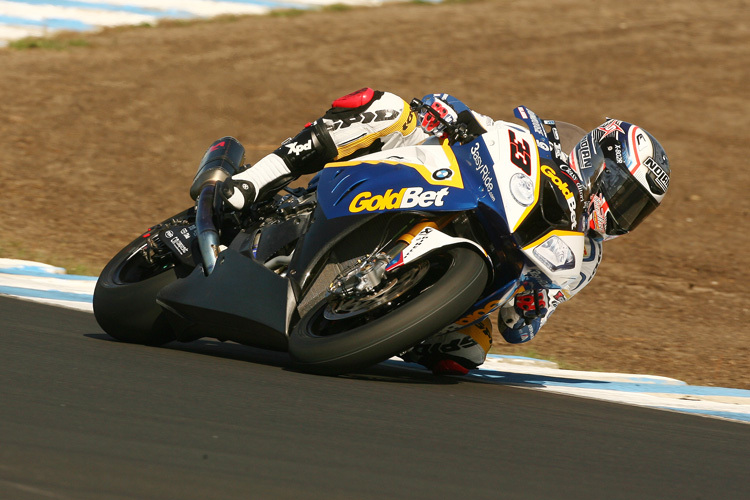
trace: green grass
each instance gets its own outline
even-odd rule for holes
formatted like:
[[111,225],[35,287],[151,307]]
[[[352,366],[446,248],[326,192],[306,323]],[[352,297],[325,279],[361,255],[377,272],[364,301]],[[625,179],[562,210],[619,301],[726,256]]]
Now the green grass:
[[[43,37],[28,37],[10,42],[7,47],[14,50],[29,50],[33,49],[52,50],[64,50],[92,46],[91,37],[81,38],[75,36],[79,33],[71,32],[65,32]],[[137,25],[119,26],[104,29],[108,32],[137,29],[149,29],[157,27],[182,27],[205,23],[227,23],[236,21],[244,17],[240,15],[226,14],[207,19],[196,18],[186,19],[169,19],[161,20],[154,24],[145,22]],[[346,12],[356,9],[369,7],[358,6],[337,3],[310,9],[279,9],[271,10],[267,15],[271,17],[295,17],[307,14],[327,12]],[[427,0],[411,0],[411,4],[428,5],[433,5],[457,3],[468,3],[482,0],[443,0],[438,3]]]
[[55,256],[45,251],[40,251],[16,242],[10,242],[4,241],[0,243],[0,258],[6,258],[32,261],[52,265],[52,266],[64,268],[68,274],[91,276],[98,276],[101,270],[101,267],[72,258]]
[[339,12],[348,11],[352,9],[353,7],[349,5],[341,4],[330,4],[332,5],[323,6],[320,10],[324,11],[325,12]]
[[305,14],[309,11],[301,9],[273,9],[268,15],[271,17],[297,17]]
[[84,39],[78,38],[39,37],[26,37],[9,43],[7,47],[17,50],[39,49],[56,50],[64,50],[79,47],[86,47],[90,45],[89,41]]

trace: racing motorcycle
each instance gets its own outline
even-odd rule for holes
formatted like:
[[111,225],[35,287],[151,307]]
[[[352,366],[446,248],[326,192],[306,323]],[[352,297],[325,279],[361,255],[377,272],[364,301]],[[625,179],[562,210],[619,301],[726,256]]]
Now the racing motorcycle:
[[531,282],[556,289],[579,274],[583,244],[581,217],[583,191],[579,177],[569,168],[565,153],[586,133],[572,124],[542,120],[525,106],[516,107],[515,113],[528,127],[502,122],[486,131],[470,121],[448,122],[416,98],[412,103],[413,112],[431,113],[445,128],[445,133],[420,145],[389,150],[326,165],[304,189],[281,186],[241,213],[223,211],[218,184],[243,168],[244,148],[231,136],[218,140],[206,153],[191,188],[196,205],[152,227],[118,253],[103,270],[96,285],[93,302],[95,317],[105,332],[121,341],[160,346],[171,341],[189,342],[205,337],[273,350],[288,351],[295,366],[314,373],[339,374],[367,367],[411,349],[433,333],[458,329],[482,320],[511,298],[522,282]]

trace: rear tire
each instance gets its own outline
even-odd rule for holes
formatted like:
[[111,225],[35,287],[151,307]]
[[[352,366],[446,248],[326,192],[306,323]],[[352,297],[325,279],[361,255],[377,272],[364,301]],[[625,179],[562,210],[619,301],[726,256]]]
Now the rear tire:
[[414,285],[415,290],[409,293],[405,301],[379,316],[353,319],[327,320],[322,316],[328,304],[325,299],[315,305],[295,326],[289,337],[289,352],[297,366],[302,370],[326,374],[339,374],[370,366],[405,351],[458,318],[478,299],[487,284],[488,270],[483,258],[470,248],[453,247],[440,254],[428,257],[431,266],[440,268],[442,275],[432,282],[428,279]]
[[[93,299],[93,307],[95,318],[103,330],[115,339],[125,342],[157,346],[173,341],[176,337],[167,320],[166,313],[155,301],[157,293],[164,287],[177,279],[176,268],[174,259],[165,258],[156,266],[149,264],[139,251],[146,245],[146,239],[142,236],[132,242],[117,254],[104,268],[96,284]],[[189,209],[164,222],[168,224],[175,219],[185,219]]]

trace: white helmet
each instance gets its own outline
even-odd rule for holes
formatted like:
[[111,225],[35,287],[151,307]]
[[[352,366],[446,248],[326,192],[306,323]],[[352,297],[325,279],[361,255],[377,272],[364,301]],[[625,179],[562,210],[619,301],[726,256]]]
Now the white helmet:
[[660,204],[669,186],[670,168],[666,154],[657,140],[646,131],[630,123],[609,119],[584,137],[574,148],[570,156],[571,166],[580,172],[589,193],[588,220],[589,228],[607,239],[630,232]]

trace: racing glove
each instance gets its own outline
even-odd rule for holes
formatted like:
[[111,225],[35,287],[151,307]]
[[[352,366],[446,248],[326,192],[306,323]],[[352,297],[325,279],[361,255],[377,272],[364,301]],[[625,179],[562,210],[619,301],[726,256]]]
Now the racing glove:
[[525,323],[529,324],[536,318],[545,316],[548,311],[548,303],[547,290],[538,288],[524,291],[516,295],[514,301],[514,308],[517,314],[524,319]]
[[[432,95],[430,98],[425,99],[425,104],[429,104],[429,109],[424,108],[420,109],[418,116],[418,125],[426,133],[440,137],[444,134],[446,127],[445,123],[450,125],[456,122],[458,116],[455,110],[445,101]],[[439,120],[436,115],[446,122],[444,123]]]

